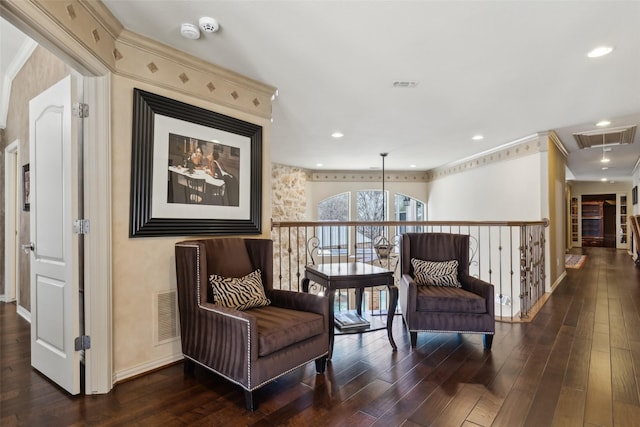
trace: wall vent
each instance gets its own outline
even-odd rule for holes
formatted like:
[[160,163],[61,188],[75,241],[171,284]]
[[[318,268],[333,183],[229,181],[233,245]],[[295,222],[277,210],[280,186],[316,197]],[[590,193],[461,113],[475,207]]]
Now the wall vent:
[[179,325],[177,299],[177,293],[175,290],[158,292],[154,294],[154,323],[155,327],[154,340],[154,344],[159,345],[175,340],[179,337]]
[[608,129],[606,131],[598,130],[573,134],[574,137],[578,145],[581,149],[593,147],[601,147],[605,145],[633,144],[636,130],[636,125],[633,126],[623,127]]

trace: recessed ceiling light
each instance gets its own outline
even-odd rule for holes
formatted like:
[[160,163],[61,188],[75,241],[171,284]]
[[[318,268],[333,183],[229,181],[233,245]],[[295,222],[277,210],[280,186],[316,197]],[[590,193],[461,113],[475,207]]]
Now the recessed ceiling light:
[[602,167],[602,170],[608,170],[608,168],[609,167],[606,166]]
[[602,120],[597,123],[596,122],[596,126],[601,127],[605,127],[611,124],[611,122],[607,120]]
[[322,163],[318,163],[317,162],[316,167],[321,167],[324,165]]
[[338,139],[338,138],[342,138],[344,135],[343,133],[339,131],[336,131],[331,134],[332,137]]
[[602,163],[607,163],[611,160],[608,158],[604,157],[600,160],[601,162]]
[[415,168],[418,166],[414,164],[412,164],[411,163],[410,168]]
[[603,182],[606,182],[608,180],[605,176],[605,178],[601,178],[602,183]]
[[473,140],[477,141],[482,140],[484,139],[483,135],[477,134],[472,137],[472,141]]
[[599,46],[588,52],[587,56],[590,58],[595,58],[607,55],[613,51],[613,47],[607,46]]

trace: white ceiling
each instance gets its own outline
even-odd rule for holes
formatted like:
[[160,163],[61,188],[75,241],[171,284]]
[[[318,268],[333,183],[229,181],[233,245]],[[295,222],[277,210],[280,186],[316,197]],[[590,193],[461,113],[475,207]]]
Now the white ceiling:
[[[273,105],[272,162],[312,169],[357,170],[380,168],[380,152],[389,152],[384,165],[390,170],[429,169],[470,156],[539,132],[555,130],[570,153],[569,168],[577,180],[629,180],[640,153],[640,132],[636,132],[635,144],[613,147],[608,172],[600,170],[601,149],[579,150],[571,133],[593,130],[598,120],[609,119],[613,127],[640,123],[640,1],[404,1],[312,0],[304,1],[102,0],[126,28],[278,88],[279,95]],[[202,15],[217,18],[221,30],[192,41],[178,34],[183,22],[196,24]],[[590,60],[585,53],[599,45],[615,46],[613,54]],[[419,81],[415,89],[393,88],[393,81]],[[337,141],[329,135],[338,129],[346,135]],[[483,134],[484,141],[471,141],[474,134]]]

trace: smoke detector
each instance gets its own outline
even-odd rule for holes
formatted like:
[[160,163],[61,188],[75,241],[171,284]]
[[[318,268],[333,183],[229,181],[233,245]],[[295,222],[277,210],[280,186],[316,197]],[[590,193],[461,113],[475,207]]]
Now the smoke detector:
[[213,18],[209,17],[201,17],[199,20],[199,25],[200,29],[204,32],[211,33],[217,32],[219,29],[219,24],[217,20]]
[[181,29],[180,31],[182,36],[188,39],[198,39],[200,36],[200,31],[197,26],[189,23],[184,23],[181,25]]

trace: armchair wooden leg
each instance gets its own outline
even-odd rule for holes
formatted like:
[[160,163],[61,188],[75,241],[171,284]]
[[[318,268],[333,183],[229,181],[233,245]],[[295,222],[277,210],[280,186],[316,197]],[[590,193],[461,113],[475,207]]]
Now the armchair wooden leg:
[[417,343],[417,332],[410,332],[410,336],[411,346],[413,348],[415,348]]
[[327,356],[323,356],[323,357],[316,359],[315,358],[316,372],[319,374],[323,374],[325,371],[327,363]]
[[492,334],[485,334],[484,337],[484,349],[488,351],[490,351],[492,346],[492,343],[494,335]]
[[253,412],[255,408],[253,392],[244,389],[244,393],[246,405],[247,410]]

